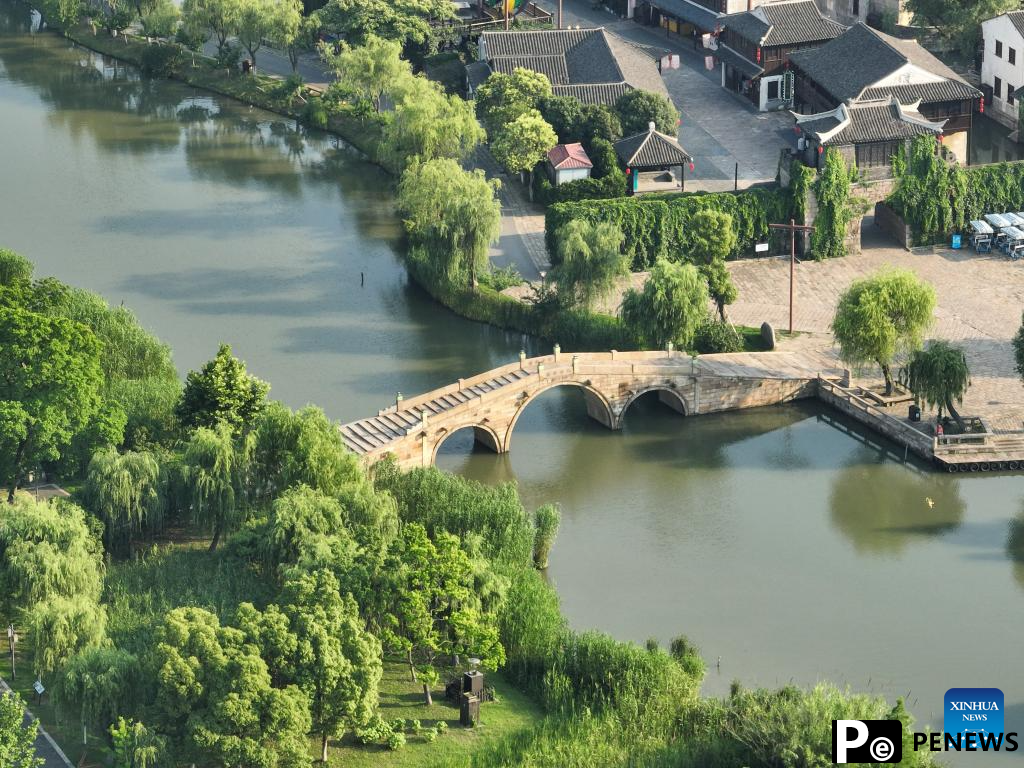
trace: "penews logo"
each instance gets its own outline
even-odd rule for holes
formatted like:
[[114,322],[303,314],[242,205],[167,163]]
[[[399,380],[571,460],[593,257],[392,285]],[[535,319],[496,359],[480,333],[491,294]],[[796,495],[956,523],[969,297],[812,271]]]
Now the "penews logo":
[[946,734],[965,736],[969,733],[991,735],[1002,734],[1004,730],[1004,696],[1002,690],[995,688],[953,688],[946,692],[944,700],[944,730]]
[[899,720],[832,720],[832,760],[834,764],[861,763],[899,763],[902,758],[903,725]]

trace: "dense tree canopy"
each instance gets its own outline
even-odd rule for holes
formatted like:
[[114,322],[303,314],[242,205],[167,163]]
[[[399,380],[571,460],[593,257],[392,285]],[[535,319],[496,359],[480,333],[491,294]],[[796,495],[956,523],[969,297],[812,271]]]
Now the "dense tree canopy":
[[616,103],[616,108],[621,124],[623,135],[630,136],[647,131],[651,122],[655,124],[656,130],[669,136],[676,136],[678,132],[679,113],[666,96],[646,91],[633,89],[628,91],[620,97]]
[[518,117],[537,108],[541,100],[551,96],[551,83],[545,75],[528,69],[517,68],[510,74],[494,73],[476,90],[475,99],[477,114],[486,127],[489,136],[494,137],[502,127],[511,123]]
[[400,58],[402,46],[400,42],[371,36],[358,46],[344,48],[336,54],[330,47],[322,45],[320,51],[325,63],[343,87],[372,103],[376,113],[381,111],[383,97],[397,88],[405,87],[405,83],[411,75],[409,64]]
[[710,295],[716,304],[721,321],[725,323],[725,307],[735,301],[739,294],[732,281],[725,262],[736,246],[737,238],[731,214],[709,209],[697,211],[690,226],[691,258],[707,281]]
[[0,693],[0,764],[8,768],[36,768],[43,765],[43,759],[36,756],[35,743],[38,727],[35,721],[26,727],[24,720],[26,706],[15,693]]
[[605,223],[592,224],[583,220],[573,220],[562,227],[557,234],[558,261],[551,274],[558,287],[559,297],[568,306],[580,306],[592,310],[595,303],[610,296],[616,287],[619,280],[629,275],[629,261],[621,252],[623,237],[621,230],[613,224]]
[[84,504],[104,522],[104,537],[108,547],[117,542],[129,541],[146,527],[157,528],[162,522],[165,504],[163,486],[165,481],[158,459],[149,452],[127,452],[123,454],[112,448],[95,452],[88,468],[84,493]]
[[921,347],[924,334],[932,322],[936,299],[934,288],[906,270],[887,270],[870,277],[855,281],[840,297],[832,326],[842,359],[855,365],[877,363],[882,370],[886,384],[886,394],[892,394],[894,386],[892,367],[899,357]]
[[543,160],[556,143],[558,138],[552,129],[535,109],[530,109],[496,130],[491,139],[491,148],[496,160],[509,171],[515,173],[533,172],[534,167]]
[[475,287],[477,276],[488,267],[488,248],[500,233],[501,206],[497,198],[498,181],[488,181],[482,170],[464,171],[454,159],[438,159],[410,167],[403,176],[399,188],[399,206],[405,218],[408,231],[414,240],[425,246],[432,261],[431,268],[452,285],[462,278]]
[[397,167],[401,167],[417,159],[425,161],[437,158],[449,158],[465,162],[485,137],[484,131],[477,120],[471,103],[455,95],[447,95],[439,85],[421,76],[410,76],[384,130],[385,150]]
[[100,346],[94,334],[83,325],[63,318],[45,315],[19,308],[0,306],[0,430],[0,475],[8,491],[8,499],[13,501],[15,488],[24,480],[27,472],[41,462],[57,460],[78,431],[88,424],[99,408],[102,374],[99,363]]
[[187,427],[214,427],[223,422],[237,433],[252,425],[264,407],[269,387],[267,383],[247,373],[245,363],[233,357],[230,345],[222,344],[214,359],[205,364],[199,371],[192,371],[188,374],[177,413],[182,423]]
[[223,534],[233,531],[240,524],[243,511],[237,493],[240,469],[240,458],[236,453],[230,429],[223,423],[212,429],[201,427],[195,431],[185,449],[183,457],[183,473],[190,492],[190,506],[193,522],[212,533],[211,551],[215,550]]
[[671,341],[683,349],[689,346],[699,325],[706,315],[709,301],[707,282],[693,265],[672,263],[659,258],[641,290],[632,289],[625,294],[621,309],[623,321],[651,348],[663,348]]
[[913,15],[916,25],[935,27],[939,33],[959,48],[962,55],[969,57],[974,57],[981,35],[981,22],[1019,7],[1017,0],[906,0],[906,7]]

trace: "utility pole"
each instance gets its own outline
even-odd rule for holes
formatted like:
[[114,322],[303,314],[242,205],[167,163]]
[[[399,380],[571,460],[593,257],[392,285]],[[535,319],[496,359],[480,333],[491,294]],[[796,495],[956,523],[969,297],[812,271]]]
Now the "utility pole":
[[563,0],[558,0],[558,29],[563,29]]
[[776,230],[786,230],[790,232],[791,238],[790,269],[789,294],[789,333],[793,334],[794,300],[794,267],[796,258],[795,235],[797,231],[813,231],[813,226],[800,225],[796,225],[794,219],[791,219],[789,224],[769,224],[770,228]]
[[7,631],[9,641],[11,661],[11,676],[12,680],[16,679],[15,656],[15,647],[17,636],[13,624],[10,624]]
[[509,4],[513,0],[502,0],[503,7],[504,11],[504,27],[505,31],[509,31],[510,27]]

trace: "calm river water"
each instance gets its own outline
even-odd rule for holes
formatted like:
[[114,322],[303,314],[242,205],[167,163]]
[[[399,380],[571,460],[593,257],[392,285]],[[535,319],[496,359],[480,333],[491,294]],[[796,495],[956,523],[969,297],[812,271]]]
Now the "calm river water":
[[[940,728],[943,694],[950,687],[1000,686],[1007,696],[1007,729],[1024,731],[1024,568],[1006,553],[1009,525],[1024,515],[1024,478],[936,475],[901,461],[892,448],[815,406],[805,405],[686,420],[647,401],[635,405],[621,434],[610,433],[587,419],[580,393],[555,391],[538,398],[518,423],[510,456],[475,452],[467,432],[456,435],[442,448],[441,466],[487,481],[517,479],[528,505],[559,501],[564,523],[549,568],[571,622],[635,640],[686,633],[701,646],[710,665],[706,691],[721,694],[735,677],[752,686],[828,679],[891,697],[904,694],[919,719]],[[510,360],[530,340],[455,318],[410,285],[400,262],[389,178],[330,137],[295,133],[294,123],[171,83],[140,81],[132,71],[49,35],[29,34],[29,14],[0,0],[0,244],[23,252],[47,273],[133,307],[147,327],[171,344],[182,372],[211,357],[219,341],[229,341],[254,372],[273,383],[273,395],[295,407],[314,401],[335,418],[352,420],[388,404],[398,389],[413,394]],[[1009,759],[965,754],[957,764],[1003,763]]]

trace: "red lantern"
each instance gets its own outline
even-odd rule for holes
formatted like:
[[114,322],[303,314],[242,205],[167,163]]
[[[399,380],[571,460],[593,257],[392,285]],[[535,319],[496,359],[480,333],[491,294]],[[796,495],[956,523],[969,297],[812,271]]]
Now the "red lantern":
[[937,137],[937,139],[939,143],[943,143],[944,138],[943,134],[940,133]]
[[761,61],[762,56],[762,52],[760,47],[759,46],[756,50],[756,62],[759,64]]
[[632,170],[631,168],[627,168],[626,171],[626,175],[630,175]]
[[824,153],[824,147],[820,145],[819,145],[817,149],[819,155]]
[[979,110],[981,114],[984,114],[985,105],[985,101],[983,97],[980,101]]
[[692,173],[694,171],[695,167],[694,163],[691,161],[689,164],[689,169]]

